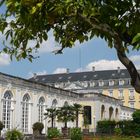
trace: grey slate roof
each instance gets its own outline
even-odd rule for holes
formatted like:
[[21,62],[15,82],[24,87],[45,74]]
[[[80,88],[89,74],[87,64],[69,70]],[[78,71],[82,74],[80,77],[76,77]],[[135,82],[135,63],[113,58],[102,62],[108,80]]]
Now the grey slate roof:
[[48,75],[38,75],[35,77],[33,77],[29,80],[34,81],[35,81],[43,83],[53,83],[66,82],[71,81],[69,82],[82,81],[88,81],[99,80],[120,79],[126,79],[124,78],[129,79],[130,77],[130,76],[127,70],[125,69],[121,69],[119,73],[118,70],[112,70],[96,71],[79,72],[71,73],[54,74]]

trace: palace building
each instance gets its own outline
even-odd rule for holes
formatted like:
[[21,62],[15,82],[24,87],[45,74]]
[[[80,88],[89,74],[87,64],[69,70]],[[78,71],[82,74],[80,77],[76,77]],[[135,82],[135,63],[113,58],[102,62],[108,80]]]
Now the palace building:
[[140,94],[137,93],[131,85],[131,81],[130,76],[127,70],[125,69],[120,69],[118,66],[118,69],[114,70],[95,71],[95,67],[93,67],[92,71],[82,72],[69,73],[69,71],[68,69],[66,73],[59,74],[47,75],[36,75],[30,80],[34,80],[38,82],[48,84],[58,88],[60,88],[72,91],[79,93],[87,93],[92,92],[97,93],[118,99],[120,99],[123,103],[123,105],[129,107],[133,108],[140,109]]
[[[32,134],[32,125],[36,122],[42,122],[45,127],[43,133],[47,133],[47,128],[51,126],[50,122],[46,119],[44,119],[44,114],[47,108],[54,107],[60,107],[67,103],[67,104],[72,105],[76,103],[82,104],[83,108],[88,108],[88,113],[89,125],[90,131],[96,131],[96,127],[97,121],[105,119],[121,120],[128,119],[132,119],[132,113],[136,110],[132,107],[124,106],[124,99],[117,99],[113,97],[102,94],[96,86],[101,79],[102,82],[106,81],[100,89],[104,92],[108,90],[107,88],[112,89],[115,95],[117,95],[114,90],[118,90],[116,84],[115,78],[113,79],[115,84],[110,87],[106,85],[108,80],[104,80],[108,77],[106,76],[100,75],[100,72],[96,73],[96,77],[90,84],[90,80],[88,73],[86,72],[81,74],[77,73],[71,74],[69,73],[57,75],[52,75],[49,77],[49,75],[38,76],[36,75],[31,79],[27,80],[22,78],[0,73],[0,119],[4,124],[4,128],[2,133],[10,129],[16,128],[20,130],[26,134]],[[79,118],[79,127],[83,128],[83,118],[81,115]],[[54,125],[60,129],[64,124],[56,121]],[[69,122],[67,127],[74,127],[77,122]],[[95,73],[93,72],[89,72],[92,76],[90,77],[94,77]],[[125,88],[124,92],[133,88],[129,88],[130,84],[127,89]],[[130,100],[136,103],[136,96],[134,94],[135,100]],[[103,78],[98,80],[99,75]],[[55,76],[57,78],[53,81]],[[47,80],[47,77],[51,78]],[[82,87],[86,87],[83,89],[82,91]],[[87,89],[91,86],[92,88]],[[86,81],[88,83],[86,86]],[[66,76],[65,78],[62,76]],[[120,79],[123,80],[123,78]],[[125,94],[122,95],[125,96]]]

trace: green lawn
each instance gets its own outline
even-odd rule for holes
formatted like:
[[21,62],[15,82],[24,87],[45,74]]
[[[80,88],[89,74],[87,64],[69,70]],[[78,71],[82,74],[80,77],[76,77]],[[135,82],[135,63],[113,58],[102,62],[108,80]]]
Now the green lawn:
[[100,137],[94,138],[91,140],[140,140],[140,138],[130,137],[119,137],[113,136],[115,137]]

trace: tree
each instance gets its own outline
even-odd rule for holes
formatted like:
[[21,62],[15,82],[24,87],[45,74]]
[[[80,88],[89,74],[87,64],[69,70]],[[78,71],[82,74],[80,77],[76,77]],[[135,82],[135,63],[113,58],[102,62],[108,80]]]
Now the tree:
[[78,127],[79,118],[79,114],[83,114],[83,110],[81,108],[83,107],[79,104],[75,103],[73,106],[75,112],[76,122],[76,127]]
[[45,117],[45,119],[48,118],[50,118],[51,123],[51,127],[54,128],[54,122],[56,118],[57,114],[57,109],[55,108],[47,108],[46,111],[48,112],[44,113]]
[[139,124],[140,124],[140,110],[136,110],[132,115],[134,123]]
[[[116,50],[119,59],[127,69],[131,77],[131,84],[135,89],[136,91],[140,93],[140,76],[134,65],[127,56],[126,52],[129,52],[129,48],[136,50],[140,50],[140,25],[139,27],[140,19],[140,0],[122,0],[118,1],[114,0],[74,0],[41,0],[2,0],[1,5],[5,3],[7,7],[7,11],[0,18],[0,30],[5,36],[7,40],[10,40],[11,46],[5,46],[3,50],[6,53],[10,54],[12,59],[13,55],[19,60],[22,58],[28,58],[31,62],[34,57],[32,54],[34,50],[38,49],[43,41],[48,39],[48,33],[51,29],[53,31],[55,39],[62,47],[57,53],[61,53],[64,48],[74,46],[75,42],[78,41],[82,43],[91,39],[97,36],[105,39],[109,47],[114,47]],[[28,46],[28,42],[31,40],[36,41],[36,45],[33,47]],[[6,19],[10,17],[14,17],[15,19],[10,21]]]
[[64,124],[64,128],[67,128],[67,123],[71,121],[74,121],[76,117],[75,116],[74,109],[73,111],[73,106],[67,105],[65,105],[61,107],[57,110],[57,117],[59,122],[63,122]]

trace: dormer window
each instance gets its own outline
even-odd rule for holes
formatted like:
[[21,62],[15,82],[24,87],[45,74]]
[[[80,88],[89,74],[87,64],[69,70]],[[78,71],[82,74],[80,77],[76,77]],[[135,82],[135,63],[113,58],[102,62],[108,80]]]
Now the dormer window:
[[68,79],[71,79],[71,76],[69,76]]
[[83,82],[81,83],[83,87],[88,87],[88,82],[84,81],[86,82]]
[[99,86],[104,86],[104,82],[102,80],[100,81],[99,82]]
[[114,85],[114,81],[112,80],[109,81],[109,86],[113,86]]
[[90,87],[94,87],[95,86],[95,82],[91,81],[90,83]]
[[120,79],[119,81],[119,85],[124,85],[124,80]]
[[59,77],[59,80],[63,79],[61,78],[63,77]]
[[115,75],[115,73],[112,73],[113,78]]

